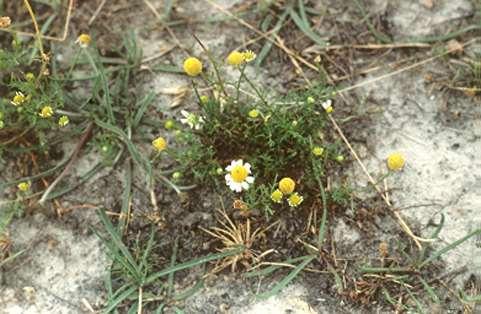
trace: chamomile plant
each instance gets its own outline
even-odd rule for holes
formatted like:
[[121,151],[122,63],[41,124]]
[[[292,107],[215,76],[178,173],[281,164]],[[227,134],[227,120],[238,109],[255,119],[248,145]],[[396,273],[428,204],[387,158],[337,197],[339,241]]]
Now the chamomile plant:
[[[176,147],[171,154],[177,163],[176,170],[182,172],[184,180],[191,178],[199,184],[212,183],[216,187],[232,194],[233,198],[242,200],[248,208],[255,209],[261,208],[268,216],[283,208],[300,208],[309,201],[308,193],[317,193],[317,183],[311,173],[311,160],[315,159],[319,163],[334,169],[340,165],[338,156],[343,156],[342,146],[332,138],[332,131],[326,117],[334,111],[332,99],[334,88],[321,84],[316,85],[306,90],[294,92],[283,96],[266,95],[263,87],[247,76],[247,68],[256,57],[253,51],[233,51],[223,58],[206,53],[206,58],[198,57],[188,57],[182,65],[186,74],[192,82],[195,108],[179,110],[175,131]],[[232,75],[225,75],[228,71]]]

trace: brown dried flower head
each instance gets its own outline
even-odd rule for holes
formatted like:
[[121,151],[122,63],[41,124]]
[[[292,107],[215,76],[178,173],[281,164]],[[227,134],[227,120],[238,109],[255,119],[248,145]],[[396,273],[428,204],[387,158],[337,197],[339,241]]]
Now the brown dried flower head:
[[6,28],[10,26],[11,22],[11,21],[10,17],[6,16],[2,16],[4,17],[0,17],[0,28]]

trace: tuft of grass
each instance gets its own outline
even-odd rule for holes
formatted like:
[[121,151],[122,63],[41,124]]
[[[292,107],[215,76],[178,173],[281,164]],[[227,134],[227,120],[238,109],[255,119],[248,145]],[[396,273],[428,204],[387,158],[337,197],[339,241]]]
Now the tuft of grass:
[[242,251],[243,247],[232,248],[220,253],[211,254],[181,263],[177,263],[177,243],[174,247],[170,263],[159,270],[157,261],[152,260],[152,252],[156,242],[154,229],[151,230],[149,240],[144,244],[137,243],[133,253],[124,242],[120,235],[103,210],[99,210],[98,214],[106,234],[99,230],[93,230],[103,242],[113,262],[106,282],[106,286],[108,293],[108,300],[102,312],[111,313],[123,308],[127,309],[150,308],[162,309],[169,306],[180,311],[175,305],[175,301],[182,300],[202,289],[202,279],[185,291],[178,292],[174,291],[173,286],[175,273],[184,270],[199,266],[209,262],[221,259],[238,254]]

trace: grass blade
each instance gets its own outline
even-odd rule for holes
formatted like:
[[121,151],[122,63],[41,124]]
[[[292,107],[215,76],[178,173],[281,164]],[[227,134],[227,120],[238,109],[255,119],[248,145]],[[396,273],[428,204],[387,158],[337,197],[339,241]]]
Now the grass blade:
[[383,33],[378,31],[369,20],[368,17],[368,13],[365,12],[365,10],[360,1],[357,0],[353,0],[358,8],[363,18],[362,20],[366,19],[366,24],[368,28],[371,33],[379,42],[384,43],[391,43],[392,41],[388,36]]
[[[270,266],[265,268],[261,270],[251,271],[246,273],[244,277],[249,278],[257,276],[266,276],[272,273],[278,269],[282,267],[286,267],[287,266],[277,265],[272,265]],[[302,261],[306,258],[308,257],[308,255],[306,256],[288,259],[280,263],[285,264],[289,264],[298,262]]]
[[426,265],[437,259],[444,254],[449,251],[453,249],[467,240],[479,234],[481,234],[481,229],[478,229],[468,234],[462,238],[457,240],[443,248],[435,252],[429,257],[421,263],[419,267],[421,268]]
[[313,159],[312,160],[312,164],[313,172],[320,189],[323,208],[323,213],[321,218],[321,222],[319,228],[319,232],[317,241],[318,249],[322,248],[322,243],[324,239],[327,221],[327,198],[323,184],[321,179],[321,175],[320,166],[319,162]]
[[143,157],[143,156],[124,131],[116,126],[106,122],[104,122],[98,119],[95,119],[95,123],[100,127],[109,131],[117,135],[126,145],[129,152],[134,160],[140,167],[146,171],[147,175],[147,179],[150,184],[152,175],[152,167],[149,161]]
[[8,263],[12,261],[19,256],[23,254],[26,250],[22,250],[12,255],[1,261],[0,262],[0,268],[7,264]]
[[116,309],[118,305],[126,299],[130,297],[131,295],[137,291],[137,288],[134,286],[132,286],[107,304],[109,305],[102,311],[105,313],[109,313]]
[[120,214],[118,222],[117,228],[120,234],[123,233],[129,219],[130,205],[131,201],[132,185],[132,165],[130,160],[126,160],[126,166],[124,180],[124,188],[122,194],[122,201]]
[[258,55],[255,61],[255,65],[257,68],[261,65],[263,61],[267,56],[272,48],[273,44],[274,37],[272,37],[278,34],[278,33],[281,29],[285,20],[288,15],[289,11],[285,10],[279,18],[276,24],[273,29],[272,34],[270,37],[273,40],[270,40],[266,41],[264,45]]
[[170,267],[158,272],[151,275],[145,280],[145,284],[149,284],[160,278],[169,274],[175,272],[185,269],[191,268],[205,263],[219,259],[229,256],[238,254],[244,250],[244,247],[240,246],[239,248],[220,253],[211,254],[203,257],[194,259],[190,261],[180,264],[175,265],[174,267]]
[[173,296],[173,299],[177,301],[180,301],[185,299],[193,295],[203,288],[204,286],[204,281],[199,279],[193,287]]
[[[111,243],[104,241],[112,250],[112,252],[119,262],[123,262],[131,271],[131,273],[137,280],[141,281],[140,271],[139,267],[130,253],[128,249],[124,244],[121,239],[114,227],[103,210],[98,210],[98,215],[104,226],[107,232],[110,237]],[[120,250],[121,255],[117,254]]]
[[277,294],[281,290],[287,286],[298,274],[301,271],[316,257],[313,255],[309,255],[305,257],[304,261],[297,266],[286,276],[279,282],[269,291],[256,296],[260,299],[266,299],[272,296]]
[[423,308],[422,304],[420,302],[411,291],[407,288],[406,287],[407,292],[412,300],[413,300],[417,308],[417,313],[425,314],[426,312]]
[[481,302],[481,294],[472,296],[469,296],[463,291],[460,292],[461,296],[461,300],[466,303],[474,303]]
[[419,279],[421,282],[424,288],[430,297],[433,302],[437,304],[440,304],[440,302],[439,298],[432,287],[421,277],[419,277]]
[[155,98],[155,94],[152,92],[150,92],[141,100],[139,102],[135,107],[137,108],[138,107],[139,108],[136,113],[132,124],[132,128],[134,128],[139,125],[140,121],[150,105],[152,104]]
[[140,269],[144,274],[144,278],[146,277],[148,269],[148,258],[150,255],[151,251],[153,247],[155,236],[155,231],[153,227],[152,226],[150,236],[143,254],[142,257],[140,265]]
[[46,200],[51,200],[57,198],[70,192],[74,190],[85,183],[86,182],[99,171],[105,166],[100,162],[99,162],[90,170],[86,173],[72,185],[65,188],[49,194],[46,198]]
[[[174,276],[175,272],[173,272],[168,275],[167,286],[167,296],[170,297],[173,291],[174,281]],[[171,268],[175,266],[177,256],[178,244],[178,238],[176,238],[175,241],[173,249],[173,253],[172,253],[170,266]]]
[[289,9],[289,14],[294,22],[301,31],[309,38],[319,45],[319,46],[324,47],[326,46],[326,42],[315,33],[310,27],[308,21],[306,21],[302,20],[300,16],[293,9]]

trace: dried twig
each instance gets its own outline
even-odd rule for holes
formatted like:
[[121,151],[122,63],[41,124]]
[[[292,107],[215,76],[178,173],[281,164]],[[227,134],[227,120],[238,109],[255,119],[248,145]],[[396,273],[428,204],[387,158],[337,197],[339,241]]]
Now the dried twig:
[[90,19],[88,23],[89,26],[92,25],[95,20],[101,11],[107,1],[108,0],[103,0],[99,5]]
[[[67,13],[66,20],[64,24],[64,31],[62,37],[55,37],[41,34],[41,32],[38,36],[38,38],[53,41],[57,41],[62,42],[67,38],[69,25],[73,8],[73,6],[74,0],[69,0],[69,3]],[[31,37],[37,37],[37,34],[35,33],[19,31],[6,28],[0,28],[0,31],[2,31],[16,34]]]

